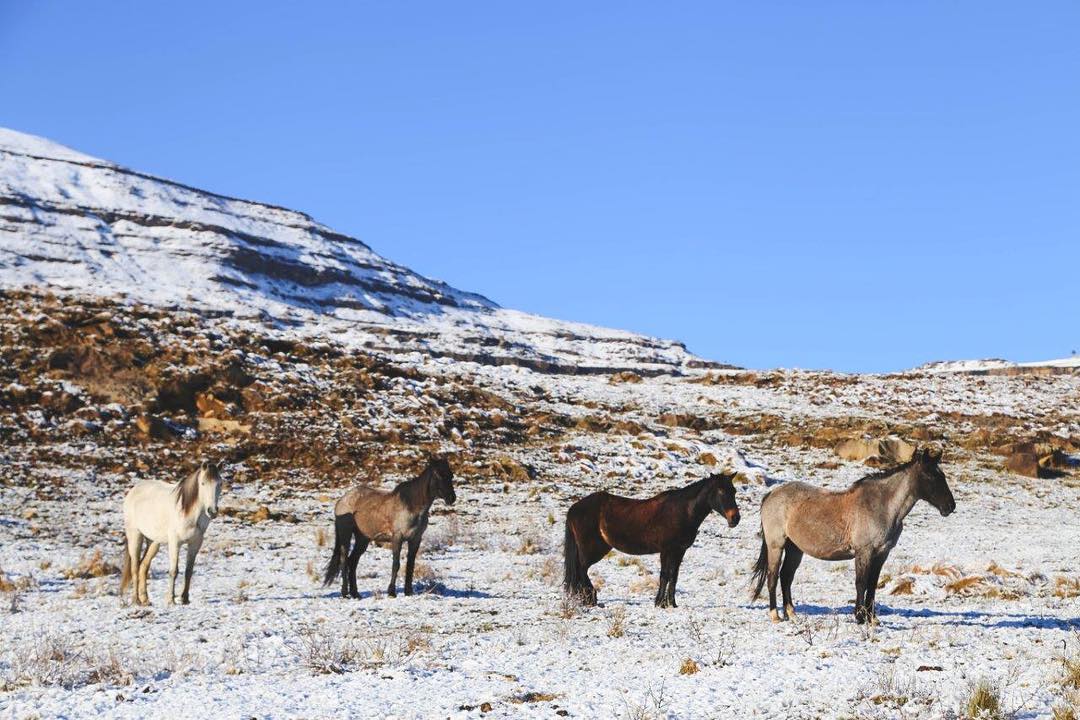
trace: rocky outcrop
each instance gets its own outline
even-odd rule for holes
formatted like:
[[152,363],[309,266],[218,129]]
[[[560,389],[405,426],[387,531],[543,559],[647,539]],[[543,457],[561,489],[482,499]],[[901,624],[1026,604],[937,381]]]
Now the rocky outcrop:
[[834,449],[835,453],[845,460],[864,463],[873,466],[884,466],[908,462],[913,457],[916,447],[896,436],[890,436],[879,439],[848,439],[837,444]]

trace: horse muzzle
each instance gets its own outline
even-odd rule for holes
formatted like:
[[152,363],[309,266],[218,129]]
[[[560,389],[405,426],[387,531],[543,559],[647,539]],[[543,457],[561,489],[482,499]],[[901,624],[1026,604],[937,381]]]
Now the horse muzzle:
[[205,512],[210,519],[214,519],[219,512],[217,508],[205,508]]
[[727,520],[729,528],[734,528],[739,524],[741,517],[739,512],[736,508],[736,510],[732,510],[726,511],[723,514]]

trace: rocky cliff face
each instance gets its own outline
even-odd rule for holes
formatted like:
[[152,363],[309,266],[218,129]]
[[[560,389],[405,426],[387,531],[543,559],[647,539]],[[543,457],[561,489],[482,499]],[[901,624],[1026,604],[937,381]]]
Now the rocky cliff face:
[[40,138],[0,128],[0,287],[43,287],[58,293],[113,296],[161,307],[179,307],[277,326],[281,331],[300,336],[332,336],[347,345],[394,354],[418,352],[437,357],[474,360],[488,364],[518,364],[549,372],[600,372],[631,368],[644,374],[675,373],[706,365],[678,343],[576,323],[562,322],[505,309],[483,297],[422,276],[381,256],[362,242],[327,228],[304,214],[279,207],[222,196],[123,168],[73,151]]

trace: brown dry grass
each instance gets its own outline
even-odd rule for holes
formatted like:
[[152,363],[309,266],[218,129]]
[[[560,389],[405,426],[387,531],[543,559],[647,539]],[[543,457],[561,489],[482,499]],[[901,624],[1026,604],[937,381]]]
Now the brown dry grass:
[[620,605],[613,610],[609,618],[607,633],[608,637],[615,638],[622,638],[625,634],[626,608]]
[[534,555],[540,553],[542,550],[541,542],[537,538],[530,536],[525,536],[522,540],[515,552],[518,555]]
[[1000,687],[988,680],[984,679],[972,685],[963,707],[964,717],[974,720],[998,720],[1006,716],[1002,707]]
[[1052,708],[1052,720],[1077,720],[1076,709],[1070,704],[1060,704]]
[[509,701],[513,703],[518,704],[544,702],[549,702],[558,698],[558,695],[550,693],[530,691],[513,697]]
[[928,566],[912,565],[906,572],[913,574],[929,575],[932,574],[955,579],[959,579],[963,577],[963,573],[958,567],[941,563],[936,563],[932,566]]
[[1069,598],[1080,597],[1080,578],[1061,576],[1057,576],[1054,582],[1054,595],[1060,598]]
[[950,593],[959,594],[967,590],[972,589],[985,584],[985,579],[981,576],[973,575],[960,578],[950,582],[945,585],[945,590]]
[[914,586],[915,582],[913,578],[909,577],[900,577],[896,582],[892,589],[889,592],[890,595],[909,595],[913,593]]
[[659,580],[656,576],[650,575],[635,578],[631,581],[628,588],[631,593],[640,594],[653,594],[659,589]]
[[115,565],[104,560],[100,549],[96,549],[89,555],[84,554],[76,565],[61,572],[66,579],[87,579],[119,574],[119,568]]
[[636,567],[640,575],[647,575],[649,572],[643,560],[639,557],[623,555],[619,555],[616,560],[616,564],[621,567]]
[[691,675],[699,672],[700,668],[697,662],[691,658],[686,658],[681,662],[679,673],[682,675]]

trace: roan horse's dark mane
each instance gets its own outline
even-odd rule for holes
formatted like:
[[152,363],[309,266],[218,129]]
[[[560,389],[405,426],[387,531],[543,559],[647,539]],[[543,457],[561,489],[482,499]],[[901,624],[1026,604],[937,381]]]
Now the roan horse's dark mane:
[[431,480],[436,471],[439,458],[432,458],[426,465],[423,471],[416,477],[399,484],[394,490],[404,501],[411,510],[420,505],[426,498],[421,499],[420,495],[429,490]]
[[176,496],[183,515],[187,515],[197,502],[199,494],[199,485],[198,481],[199,475],[201,469],[196,469],[192,474],[178,484],[173,492]]
[[907,462],[882,469],[861,478],[852,483],[851,487],[861,486],[867,482],[886,478],[899,473],[908,469],[915,464],[915,459],[913,455],[913,458]]

